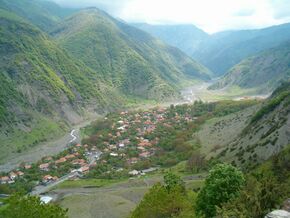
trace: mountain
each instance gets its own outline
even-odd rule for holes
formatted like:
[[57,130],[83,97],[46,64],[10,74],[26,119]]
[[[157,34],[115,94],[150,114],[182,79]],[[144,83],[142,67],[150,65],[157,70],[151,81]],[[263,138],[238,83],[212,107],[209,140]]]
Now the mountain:
[[206,40],[202,41],[196,49],[191,56],[209,68],[216,76],[220,76],[227,72],[230,68],[237,64],[242,60],[248,57],[256,54],[262,51],[279,46],[279,45],[288,41],[290,37],[290,24],[282,24],[284,25],[273,26],[268,28],[262,29],[252,30],[230,31],[222,32],[211,35]]
[[210,72],[206,68],[194,61],[179,50],[163,43],[163,42],[152,37],[148,34],[136,28],[126,24],[111,17],[106,13],[95,8],[89,8],[73,15],[65,20],[56,28],[51,33],[60,46],[64,48],[76,58],[83,61],[85,64],[97,72],[111,85],[127,95],[153,99],[166,99],[176,95],[176,91],[180,85],[186,81],[193,80],[208,80]]
[[189,55],[191,55],[202,41],[209,37],[207,33],[193,25],[179,24],[181,25],[153,25],[145,23],[135,23],[131,25],[133,25],[138,28],[144,31],[149,33],[153,36],[162,40],[170,45],[171,45],[180,49],[184,52]]
[[290,42],[286,43],[272,49],[262,52],[257,55],[247,58],[236,65],[220,80],[209,88],[213,89],[217,89],[226,88],[230,87],[237,86],[243,89],[253,89],[260,93],[267,94],[271,92],[278,87],[282,80],[286,80],[290,78]]
[[0,129],[1,149],[11,150],[24,145],[31,146],[50,137],[55,137],[64,131],[69,124],[79,122],[87,111],[95,112],[102,112],[117,105],[122,106],[122,95],[116,93],[92,70],[80,62],[69,55],[55,43],[44,33],[36,27],[14,14],[0,9],[0,82],[1,87],[0,98]]
[[260,163],[266,160],[270,157],[278,153],[290,143],[290,134],[289,130],[290,122],[290,82],[285,82],[274,91],[270,98],[266,100],[263,104],[248,120],[248,124],[235,140],[234,140],[220,152],[220,156],[223,156],[225,160],[230,161],[234,164],[241,164],[251,166],[251,165]]
[[[137,100],[155,99],[163,101],[177,96],[179,87],[188,81],[207,80],[210,73],[206,68],[191,59],[177,49],[166,45],[162,42],[135,28],[114,19],[105,13],[96,9],[90,9],[84,10],[63,20],[71,11],[67,13],[61,9],[52,7],[48,2],[35,0],[29,1],[25,0],[18,5],[16,1],[1,0],[0,13],[0,84],[3,89],[0,94],[0,121],[1,159],[8,156],[12,153],[20,152],[41,142],[59,137],[72,125],[83,120],[90,114],[101,113],[124,108],[132,99]],[[51,36],[44,32],[56,26]],[[46,3],[50,7],[43,7]],[[23,7],[19,7],[23,3]]]
[[51,1],[41,0],[0,0],[0,8],[4,10],[12,12],[16,14],[30,22],[40,28],[46,32],[57,24],[60,20],[76,11],[76,9],[63,8],[56,4]]

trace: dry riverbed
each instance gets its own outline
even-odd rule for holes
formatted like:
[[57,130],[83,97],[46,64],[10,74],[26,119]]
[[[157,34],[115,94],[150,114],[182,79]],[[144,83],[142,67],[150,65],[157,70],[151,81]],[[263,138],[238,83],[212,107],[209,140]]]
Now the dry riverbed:
[[63,136],[62,137],[55,140],[43,143],[40,144],[32,148],[21,153],[17,153],[4,160],[1,161],[6,163],[0,165],[0,172],[7,172],[17,168],[18,165],[24,162],[27,163],[31,163],[36,162],[42,158],[42,157],[55,155],[66,149],[69,143],[73,142],[75,143],[79,143],[81,139],[80,134],[80,128],[81,128],[88,125],[89,124],[99,116],[95,116],[91,118],[76,125],[71,127],[72,130],[68,132]]

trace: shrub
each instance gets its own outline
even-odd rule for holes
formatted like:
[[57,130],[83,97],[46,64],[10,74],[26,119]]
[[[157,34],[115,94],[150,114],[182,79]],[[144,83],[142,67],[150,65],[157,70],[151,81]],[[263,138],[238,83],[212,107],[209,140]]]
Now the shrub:
[[216,164],[210,171],[208,176],[205,181],[205,185],[204,186],[199,193],[197,199],[197,208],[198,213],[207,217],[214,217],[216,214],[216,207],[220,206],[224,203],[238,196],[241,188],[244,184],[245,180],[242,172],[236,168],[230,165],[226,164]]

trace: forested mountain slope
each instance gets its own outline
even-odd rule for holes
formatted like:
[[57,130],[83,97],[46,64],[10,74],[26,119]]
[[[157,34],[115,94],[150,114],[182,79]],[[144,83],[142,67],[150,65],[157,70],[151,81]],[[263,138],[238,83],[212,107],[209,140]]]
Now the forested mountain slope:
[[[70,123],[80,122],[85,110],[102,112],[111,108],[122,105],[122,96],[116,93],[108,86],[103,81],[95,72],[87,67],[82,63],[73,58],[60,48],[43,33],[39,29],[24,21],[18,15],[2,10],[0,12],[0,21],[1,25],[0,34],[0,82],[1,86],[0,99],[1,104],[0,109],[0,120],[2,145],[10,144],[9,139],[18,140],[22,139],[23,134],[29,134],[28,141],[24,140],[20,142],[29,145],[36,143],[36,141],[45,139],[48,134],[55,133],[50,127],[58,130],[58,134],[64,130],[57,129],[59,125],[66,126]],[[43,127],[48,128],[37,135],[34,140],[30,140],[33,135],[34,131],[39,131]]]
[[177,95],[176,89],[187,79],[198,80],[208,80],[210,72],[204,67],[185,55],[178,49],[168,46],[152,37],[148,34],[138,29],[116,20],[105,13],[95,8],[91,8],[82,11],[64,20],[51,34],[57,40],[58,44],[62,46],[75,57],[81,60],[88,66],[97,72],[111,85],[127,95],[134,95],[142,98],[165,99]]
[[290,36],[290,24],[281,24],[283,25],[274,26],[263,29],[251,30],[229,31],[217,33],[212,35],[202,42],[192,55],[192,57],[199,61],[206,66],[215,73],[216,77],[222,75],[228,71],[232,67],[237,64],[242,60],[259,52],[272,48],[276,47],[285,42],[289,40]]
[[262,52],[257,55],[253,56],[242,61],[236,65],[222,78],[218,82],[211,86],[211,89],[216,89],[227,88],[237,86],[243,89],[255,89],[256,92],[266,94],[271,92],[278,87],[282,80],[286,80],[290,78],[290,41],[278,47]]
[[63,8],[51,1],[45,0],[0,0],[0,8],[18,15],[45,31],[48,32],[52,28],[63,18],[67,16],[76,11],[76,9]]

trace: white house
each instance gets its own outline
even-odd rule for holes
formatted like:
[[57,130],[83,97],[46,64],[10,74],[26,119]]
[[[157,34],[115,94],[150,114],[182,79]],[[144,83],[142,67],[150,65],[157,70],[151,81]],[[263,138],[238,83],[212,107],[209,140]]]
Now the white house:
[[135,176],[139,174],[139,171],[135,170],[133,170],[128,173],[128,174],[132,176]]

